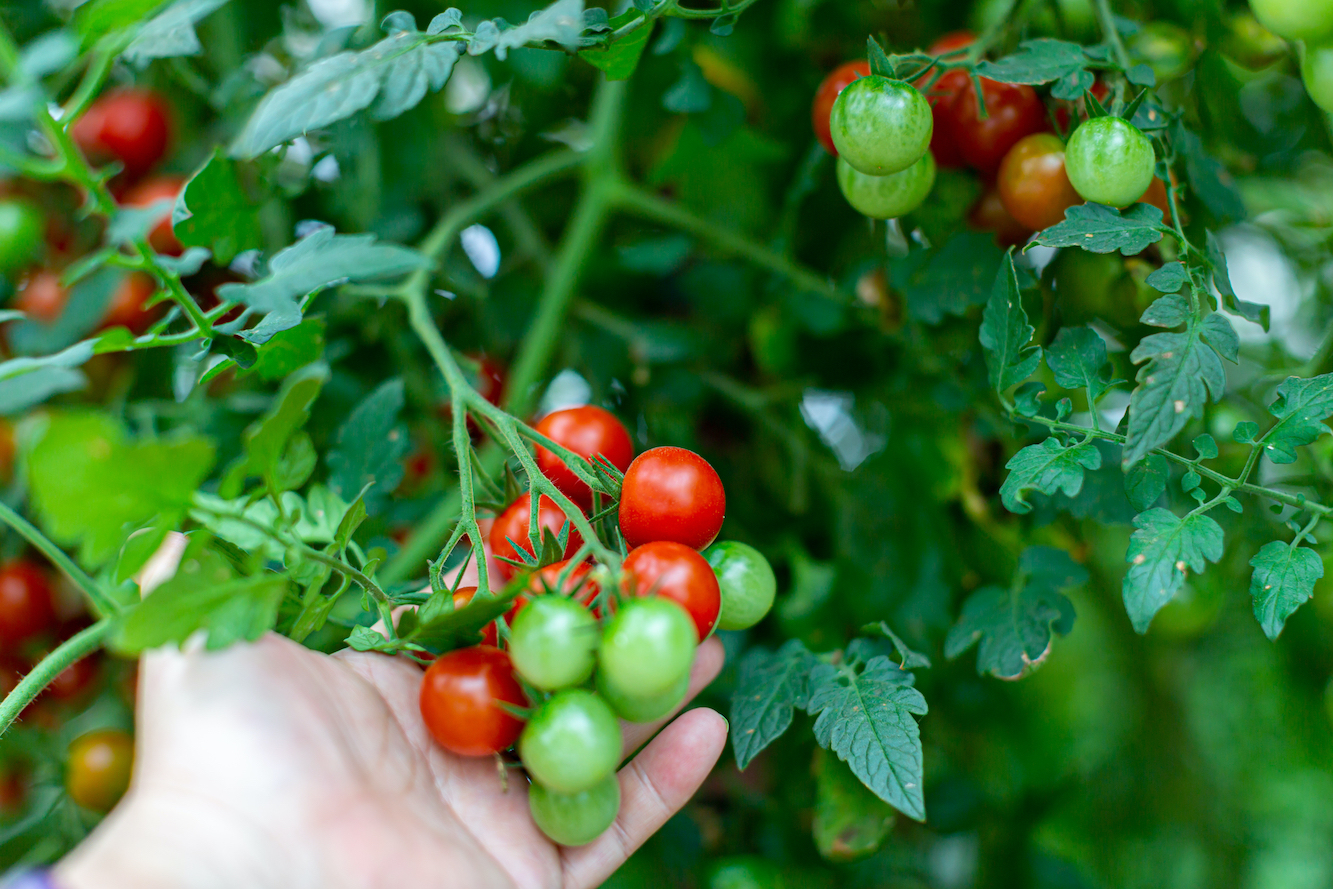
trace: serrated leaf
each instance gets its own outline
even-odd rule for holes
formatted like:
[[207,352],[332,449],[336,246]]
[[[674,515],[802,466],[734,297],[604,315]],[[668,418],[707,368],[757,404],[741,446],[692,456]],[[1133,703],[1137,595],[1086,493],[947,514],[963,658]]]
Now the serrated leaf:
[[881,846],[893,827],[894,811],[859,781],[846,764],[824,751],[818,751],[816,759],[816,798],[812,828],[812,836],[821,855],[828,860],[842,862],[857,860],[873,853]]
[[[977,65],[977,74],[990,79],[1007,83],[1036,85],[1071,77],[1076,77],[1081,83],[1084,78],[1077,77],[1090,61],[1081,46],[1077,44],[1048,38],[1041,38],[1022,42],[1014,54],[994,61],[986,60]],[[1071,98],[1075,98],[1082,93],[1081,89]]]
[[1073,606],[1061,591],[1087,583],[1087,573],[1063,551],[1052,547],[1037,546],[1025,549],[1009,588],[985,587],[972,594],[965,603],[958,621],[946,634],[944,655],[953,660],[979,642],[977,661],[978,675],[989,673],[1000,679],[1011,680],[1021,678],[1041,664],[1049,652],[1055,634],[1066,635],[1072,628],[1075,618]]
[[795,707],[805,708],[808,702],[809,677],[816,660],[799,640],[788,640],[776,653],[757,647],[746,653],[740,664],[738,681],[731,700],[730,729],[732,744],[738,768],[743,769],[790,726]]
[[1189,282],[1189,275],[1183,263],[1177,261],[1167,263],[1147,276],[1145,283],[1162,293],[1176,293]]
[[861,673],[847,667],[821,663],[810,673],[809,713],[817,715],[814,727],[816,741],[848,764],[858,779],[883,800],[917,821],[924,821],[923,770],[919,729],[914,716],[926,714],[928,707],[923,695],[910,684],[912,677],[886,657],[878,657],[867,663]]
[[1146,458],[1131,466],[1124,474],[1124,482],[1125,492],[1132,506],[1139,511],[1147,510],[1157,502],[1165,490],[1169,475],[1169,465],[1164,457],[1158,454],[1149,454]]
[[172,228],[183,245],[208,248],[219,264],[228,264],[239,252],[262,247],[263,240],[256,206],[250,202],[237,176],[236,164],[216,150],[202,167],[196,171],[179,194],[172,212]]
[[1034,331],[1022,306],[1016,271],[1011,253],[1005,256],[995,278],[990,298],[984,311],[979,337],[982,344],[992,386],[1000,393],[1025,380],[1037,369],[1041,359],[1041,347],[1030,344]]
[[[321,366],[308,368],[289,379],[264,417],[246,431],[243,437],[249,475],[260,477],[272,482],[291,438],[308,420],[310,407],[319,394],[328,377],[328,370]],[[278,488],[273,493],[278,493],[284,489]]]
[[1207,515],[1191,515],[1183,520],[1164,508],[1153,508],[1136,517],[1133,522],[1137,529],[1132,536],[1126,557],[1130,566],[1122,585],[1122,593],[1127,612],[1136,631],[1142,634],[1146,632],[1155,614],[1173,598],[1183,585],[1189,571],[1202,572],[1208,562],[1218,562],[1223,552],[1223,533],[1221,527]]
[[546,8],[532,13],[527,22],[517,26],[502,29],[496,21],[483,21],[476,28],[468,47],[468,55],[477,55],[493,49],[497,58],[504,61],[508,51],[529,44],[554,42],[571,49],[578,47],[585,30],[584,7],[583,0],[558,0]]
[[336,235],[330,226],[317,229],[295,244],[278,252],[271,261],[269,276],[249,284],[226,283],[216,290],[220,299],[242,303],[249,307],[246,314],[259,313],[266,317],[252,329],[237,329],[237,335],[256,345],[263,345],[276,333],[297,326],[302,320],[300,298],[336,283],[372,281],[397,276],[430,266],[430,260],[416,251],[396,244],[377,242],[373,235]]
[[995,281],[994,270],[1003,258],[1003,254],[990,233],[961,231],[953,233],[939,248],[913,250],[905,257],[889,263],[889,277],[893,288],[902,294],[911,316],[930,324],[937,324],[947,315],[963,315],[972,307],[986,303]]
[[484,626],[507,612],[513,600],[522,589],[521,583],[512,583],[507,587],[490,598],[484,598],[479,594],[473,596],[464,607],[447,611],[437,610],[436,614],[418,624],[406,638],[431,650],[442,651],[473,642]]
[[1106,378],[1104,371],[1107,364],[1107,353],[1105,341],[1090,327],[1062,328],[1046,351],[1047,364],[1052,371],[1057,384],[1067,389],[1087,389],[1091,408],[1105,392],[1114,383]]
[[1075,497],[1082,488],[1085,470],[1095,470],[1101,467],[1101,454],[1091,441],[1084,441],[1067,447],[1053,436],[1038,444],[1025,447],[1014,455],[1005,466],[1009,473],[1000,489],[1001,498],[1006,508],[1015,513],[1022,514],[1029,512],[1032,506],[1026,500],[1027,492],[1034,491],[1053,496],[1057,491],[1069,497]]
[[402,379],[393,379],[382,384],[357,405],[337,433],[335,446],[327,458],[330,471],[329,486],[344,499],[354,499],[361,491],[371,514],[377,512],[379,504],[396,488],[404,473],[403,459],[411,449],[412,443],[407,428],[399,423],[399,414],[404,404],[404,385]]
[[1268,409],[1279,421],[1259,440],[1267,456],[1273,463],[1288,464],[1297,459],[1296,448],[1312,443],[1329,429],[1323,421],[1333,415],[1333,372],[1308,379],[1290,377],[1278,387],[1275,399]]
[[1065,214],[1065,220],[1038,233],[1032,243],[1050,247],[1076,247],[1097,253],[1110,253],[1118,250],[1125,256],[1137,254],[1163,238],[1161,210],[1147,204],[1137,203],[1121,211],[1100,204],[1088,203],[1069,207]]
[[1269,639],[1276,640],[1289,616],[1313,595],[1315,584],[1324,574],[1324,566],[1317,552],[1309,548],[1291,545],[1281,541],[1274,541],[1264,545],[1249,563],[1254,569],[1250,587],[1255,616]]
[[910,648],[889,626],[884,620],[861,628],[863,632],[877,632],[886,638],[892,646],[897,656],[900,668],[906,670],[912,670],[920,668],[931,668],[931,662],[929,657]]
[[154,59],[175,57],[200,54],[202,48],[195,30],[195,24],[226,4],[229,0],[177,0],[143,25],[123,53],[121,57],[134,64],[142,64]]
[[[603,72],[608,80],[612,81],[628,79],[636,69],[654,28],[655,22],[651,22],[641,25],[625,37],[608,46],[587,48],[579,51],[580,57]],[[614,30],[643,16],[636,10],[631,10],[612,19],[609,24]]]

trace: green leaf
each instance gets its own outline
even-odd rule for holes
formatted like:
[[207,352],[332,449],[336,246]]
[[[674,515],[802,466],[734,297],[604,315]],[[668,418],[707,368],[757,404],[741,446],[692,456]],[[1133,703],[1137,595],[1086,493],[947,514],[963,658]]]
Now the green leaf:
[[1189,275],[1183,263],[1177,261],[1167,263],[1147,276],[1145,283],[1162,293],[1176,293],[1189,282]]
[[1049,437],[1039,444],[1025,447],[1014,455],[1005,466],[1010,471],[999,491],[1006,509],[1022,515],[1031,509],[1025,495],[1032,490],[1052,496],[1058,491],[1069,497],[1075,497],[1082,488],[1085,470],[1095,470],[1101,467],[1101,453],[1090,440],[1065,447],[1056,437]]
[[87,384],[87,379],[81,371],[70,368],[48,366],[39,368],[30,373],[18,377],[0,381],[0,416],[14,416],[22,413],[56,395],[82,390]]
[[1253,303],[1239,299],[1231,284],[1225,255],[1218,240],[1212,231],[1208,230],[1206,234],[1206,254],[1211,271],[1213,282],[1222,297],[1224,305],[1231,311],[1255,323],[1260,324],[1265,331],[1269,330],[1270,322],[1270,306]]
[[983,348],[992,386],[1001,393],[1031,376],[1040,364],[1041,356],[1040,346],[1030,344],[1034,331],[1022,306],[1016,271],[1011,253],[1006,255],[995,278],[990,298],[984,311],[979,337]]
[[[1053,39],[1041,38],[1022,42],[1015,54],[993,61],[986,60],[977,65],[977,74],[990,79],[1007,83],[1036,85],[1071,77],[1079,74],[1090,61],[1081,45]],[[1083,93],[1081,89],[1074,93],[1074,98]]]
[[263,380],[270,381],[284,378],[299,369],[317,361],[323,356],[325,324],[324,320],[317,318],[306,318],[297,326],[278,333],[257,350],[257,359],[248,372],[256,374]]
[[[653,30],[655,21],[645,25],[641,25],[625,37],[608,46],[587,48],[579,51],[578,55],[590,64],[604,72],[608,81],[627,80],[635,71]],[[613,30],[643,16],[641,12],[631,10],[611,19],[609,23]]]
[[123,59],[135,64],[144,64],[153,59],[195,55],[203,52],[194,25],[225,4],[229,0],[177,0],[141,27],[133,40],[122,54]]
[[816,664],[814,657],[799,640],[791,639],[775,652],[762,648],[750,648],[740,663],[738,681],[731,700],[730,725],[731,740],[738,768],[743,769],[791,725],[794,707],[805,708],[808,702],[810,672]]
[[1203,433],[1195,438],[1192,443],[1200,459],[1206,460],[1215,459],[1219,454],[1218,447],[1214,438],[1209,433]]
[[931,662],[929,657],[912,649],[897,635],[893,631],[884,620],[876,623],[863,626],[862,632],[873,632],[881,634],[891,643],[898,657],[900,668],[906,670],[912,670],[920,668],[931,668]]
[[148,560],[160,547],[171,528],[163,523],[137,532],[129,537],[120,552],[113,575],[115,584],[120,584],[130,579],[141,570]]
[[179,195],[172,213],[172,226],[181,244],[209,248],[218,264],[227,264],[240,252],[261,247],[263,243],[257,208],[248,198],[238,178],[236,164],[217,151],[195,172]]
[[1138,511],[1144,511],[1153,506],[1165,491],[1170,471],[1166,458],[1158,454],[1149,454],[1146,458],[1131,466],[1124,474],[1125,493],[1131,504]]
[[1233,178],[1225,166],[1207,153],[1199,136],[1177,121],[1171,132],[1171,142],[1185,161],[1185,176],[1195,195],[1208,211],[1221,222],[1239,222],[1247,217],[1246,207],[1237,189]]
[[1249,563],[1254,568],[1250,588],[1255,616],[1269,639],[1276,640],[1290,615],[1313,595],[1316,582],[1324,576],[1324,567],[1318,553],[1311,549],[1288,544],[1282,541],[1274,541],[1264,545]]
[[404,403],[404,387],[402,379],[393,379],[382,384],[354,409],[337,433],[335,446],[327,458],[330,471],[329,486],[345,499],[354,499],[362,491],[370,513],[377,513],[377,505],[396,488],[404,473],[403,459],[411,449],[412,443],[407,428],[397,422]]
[[216,290],[220,298],[249,305],[246,315],[256,311],[267,316],[253,329],[242,329],[245,317],[222,327],[256,345],[263,345],[277,333],[297,326],[302,320],[300,298],[336,283],[369,281],[393,277],[430,266],[430,260],[413,249],[394,244],[377,242],[373,235],[336,235],[330,226],[317,229],[295,244],[280,251],[271,259],[269,276],[250,284],[225,283]]
[[980,642],[977,658],[977,674],[989,673],[999,679],[1016,680],[1039,667],[1051,650],[1054,634],[1066,635],[1072,628],[1075,618],[1073,606],[1061,591],[1087,583],[1087,573],[1063,551],[1052,547],[1034,546],[1024,551],[1008,589],[989,585],[975,592],[965,602],[957,624],[948,631],[944,647],[945,656],[952,660]]
[[[318,396],[328,377],[328,369],[322,366],[312,366],[294,375],[287,382],[264,417],[246,431],[243,437],[249,474],[273,482],[290,439],[308,420],[310,406]],[[276,488],[273,493],[278,493],[283,488]]]
[[1156,613],[1174,597],[1184,583],[1188,571],[1201,572],[1206,566],[1206,562],[1217,562],[1223,552],[1223,531],[1213,519],[1203,514],[1191,515],[1182,520],[1167,509],[1153,508],[1134,518],[1136,530],[1132,536],[1126,557],[1130,567],[1123,581],[1122,592],[1127,612],[1136,631],[1145,634]]
[[[511,583],[506,589],[489,598],[482,598],[480,594],[474,595],[463,608],[446,610],[436,607],[434,615],[428,615],[425,608],[421,613],[422,621],[407,635],[406,639],[434,651],[444,651],[474,642],[485,625],[505,614],[522,588],[522,583]],[[452,595],[448,603],[452,605]]]
[[848,764],[858,779],[883,800],[917,821],[924,821],[923,768],[919,728],[913,716],[927,713],[927,704],[920,692],[911,686],[912,674],[900,670],[888,657],[876,657],[859,672],[846,666],[819,663],[810,674],[808,711],[817,716],[814,727],[816,741]]
[[812,832],[816,846],[821,855],[828,860],[842,862],[857,860],[873,853],[883,844],[893,826],[894,816],[893,809],[863,785],[843,762],[823,751],[818,751],[815,764],[816,796]]
[[163,4],[165,0],[92,0],[77,7],[72,21],[73,29],[79,36],[84,47],[90,47],[104,35],[135,25]]
[[1333,372],[1308,379],[1290,377],[1278,387],[1275,399],[1268,408],[1278,421],[1260,440],[1269,459],[1276,464],[1289,464],[1297,459],[1296,448],[1310,444],[1329,429],[1323,421],[1333,414]]
[[1110,253],[1118,250],[1125,256],[1137,254],[1163,238],[1161,210],[1147,204],[1137,203],[1122,211],[1099,204],[1088,203],[1069,207],[1066,211],[1065,220],[1038,233],[1031,243],[1052,247],[1076,247],[1097,253]]
[[79,560],[92,568],[103,564],[118,551],[130,532],[150,521],[171,525],[183,515],[193,493],[213,466],[215,450],[211,440],[186,434],[129,440],[121,423],[110,416],[90,412],[52,413],[31,441],[26,456],[28,482],[39,523],[52,539],[65,546],[79,546]]
[[897,74],[892,61],[886,54],[878,42],[872,36],[867,38],[867,53],[870,69],[872,74],[896,80]]
[[1056,383],[1067,389],[1087,389],[1091,409],[1105,391],[1118,382],[1108,380],[1104,371],[1107,364],[1107,352],[1105,342],[1091,327],[1062,328],[1046,351],[1047,363],[1053,373]]
[[[501,20],[480,22],[468,47],[469,55],[478,55],[489,50],[494,50],[496,57],[503,61],[509,51],[529,44],[556,43],[573,50],[582,43],[589,21],[585,16],[583,0],[557,0],[546,8],[533,12],[525,23],[511,28]],[[600,21],[607,22],[603,11]]]
[[712,90],[697,63],[688,58],[681,62],[681,73],[679,79],[663,94],[662,105],[666,110],[680,114],[697,114],[709,109],[712,104]]
[[155,590],[140,604],[117,621],[108,640],[109,647],[120,654],[130,656],[167,644],[180,644],[200,629],[207,632],[207,649],[216,650],[243,640],[252,641],[274,626],[287,583],[283,576],[269,572],[250,577],[236,577],[227,560],[210,548],[206,535],[196,535],[191,541],[174,576]]
[[990,295],[995,278],[994,270],[1004,257],[991,234],[964,230],[955,232],[939,248],[914,250],[905,257],[889,263],[890,281],[896,291],[901,292],[911,316],[932,325],[941,322],[945,315],[964,315],[971,307],[984,304]]

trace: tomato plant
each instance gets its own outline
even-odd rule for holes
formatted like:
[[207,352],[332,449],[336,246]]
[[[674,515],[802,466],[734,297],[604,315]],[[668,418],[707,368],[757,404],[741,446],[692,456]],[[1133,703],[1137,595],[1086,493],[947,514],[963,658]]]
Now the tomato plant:
[[647,698],[661,695],[675,688],[688,674],[697,643],[696,632],[689,614],[678,602],[661,597],[625,602],[605,629],[598,653],[604,688],[613,688],[622,695],[631,698]]
[[853,60],[842,64],[829,73],[820,84],[813,99],[811,113],[813,131],[821,145],[832,155],[837,156],[837,150],[830,132],[830,119],[833,105],[839,94],[856,79],[869,76],[870,72],[869,62],[864,60]]
[[[537,557],[530,536],[531,500],[525,495],[515,500],[498,515],[489,533],[490,547],[496,558],[496,570],[506,577],[512,577],[520,568],[512,562],[521,562],[519,548],[531,558]],[[539,501],[538,514],[538,531],[544,538],[547,534],[558,536],[565,527],[567,520],[565,513],[548,497],[543,496]],[[578,549],[581,541],[578,531],[571,526],[564,549],[564,555],[567,559]]]
[[701,549],[713,541],[721,529],[726,509],[725,491],[716,471],[700,456],[683,448],[659,447],[640,454],[626,471],[622,485],[619,512],[619,527],[628,545],[634,547],[646,543],[666,540]]
[[737,541],[721,541],[710,546],[703,554],[717,575],[721,597],[721,608],[717,626],[723,630],[746,630],[767,615],[775,599],[777,584],[773,569],[763,554],[751,546]]
[[534,782],[558,793],[573,794],[591,790],[613,775],[621,757],[621,735],[619,726],[609,706],[593,693],[580,689],[567,689],[556,693],[538,708],[524,729],[518,747],[521,759]]
[[[930,74],[916,80],[916,86],[925,92],[931,107],[933,125],[930,143],[930,151],[939,167],[956,168],[964,166],[965,162],[958,143],[958,138],[953,129],[953,118],[951,107],[958,94],[971,87],[970,79],[964,70],[954,69],[941,72],[932,85]],[[953,54],[968,47],[976,40],[972,32],[960,31],[947,34],[936,40],[926,49],[926,53],[933,56]]]
[[509,656],[504,652],[486,645],[452,651],[436,659],[425,672],[420,692],[420,708],[427,727],[436,741],[448,750],[462,756],[482,756],[496,753],[513,745],[524,728],[524,723],[504,706],[525,707],[528,703],[521,687],[514,677]]
[[1074,132],[1066,149],[1066,173],[1075,190],[1086,200],[1122,208],[1135,202],[1145,193],[1153,181],[1155,159],[1151,143],[1133,124],[1116,117],[1099,117],[1081,124]]
[[853,81],[836,98],[830,116],[830,135],[842,162],[865,174],[883,176],[905,170],[917,162],[928,151],[932,130],[932,113],[924,97],[910,84],[876,75],[871,75]]
[[[551,412],[536,425],[536,431],[588,461],[600,455],[623,473],[628,468],[633,458],[633,445],[627,430],[613,414],[593,404]],[[586,510],[592,503],[591,489],[573,473],[555,453],[539,446],[536,451],[538,467],[554,485]]]
[[509,649],[516,671],[536,688],[549,691],[582,684],[591,676],[595,665],[594,655],[598,645],[598,629],[596,621],[585,605],[557,594],[534,598],[514,619],[510,629]]
[[966,163],[985,174],[994,173],[1007,153],[1021,139],[1047,127],[1047,117],[1043,103],[1032,87],[1022,84],[1012,84],[981,78],[981,95],[986,113],[983,117],[977,89],[973,88],[960,90],[949,105],[950,127],[959,151]]
[[6,199],[0,201],[0,276],[11,276],[35,261],[40,257],[43,244],[44,222],[39,210],[26,200]]
[[96,162],[116,161],[120,163],[126,176],[135,181],[150,170],[166,155],[171,135],[170,112],[160,96],[150,90],[128,89],[110,92],[93,103],[70,129],[70,136],[90,159]]
[[45,572],[32,562],[20,559],[0,565],[0,645],[13,648],[54,628],[56,620],[51,586]]
[[934,184],[936,169],[933,156],[927,153],[911,166],[897,173],[880,176],[861,173],[840,157],[837,169],[838,184],[844,196],[852,207],[868,217],[879,219],[896,218],[917,209],[926,198]]
[[708,563],[692,548],[672,541],[661,540],[637,546],[626,556],[623,567],[627,587],[634,596],[656,596],[672,600],[684,608],[694,622],[700,642],[709,635],[716,623],[721,607],[721,596],[717,579]]
[[1051,134],[1034,134],[1023,138],[1006,154],[998,173],[998,193],[1005,208],[1016,221],[1032,230],[1044,229],[1064,220],[1066,208],[1082,202],[1082,198],[1070,183],[1065,171],[1064,143]]

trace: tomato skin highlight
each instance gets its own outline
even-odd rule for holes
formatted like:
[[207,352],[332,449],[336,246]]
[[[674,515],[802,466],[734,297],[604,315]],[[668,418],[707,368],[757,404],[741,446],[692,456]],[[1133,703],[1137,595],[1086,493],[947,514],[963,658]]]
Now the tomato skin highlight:
[[[536,431],[591,462],[600,453],[623,473],[633,460],[633,444],[627,428],[612,414],[594,404],[551,412],[536,425]],[[539,445],[536,449],[537,467],[558,489],[586,511],[592,504],[592,491],[556,454]]]
[[703,553],[718,579],[722,605],[717,628],[724,630],[743,630],[753,626],[765,617],[771,608],[776,594],[776,578],[769,562],[757,549],[738,541],[722,541],[714,544]]
[[975,88],[968,88],[959,92],[949,107],[952,128],[961,154],[967,163],[984,174],[994,173],[1009,150],[1023,137],[1044,130],[1047,124],[1045,108],[1040,98],[1030,86],[1018,84],[1005,84],[985,78],[980,79],[988,113],[986,120],[981,118]]
[[1006,155],[1000,167],[997,185],[999,195],[1007,211],[1019,223],[1033,230],[1042,230],[1063,221],[1066,208],[1082,203],[1083,199],[1070,183],[1065,170],[1065,145],[1053,134],[1040,133],[1023,137]]
[[1156,161],[1153,146],[1147,137],[1128,121],[1113,117],[1098,117],[1085,122],[1074,131],[1066,148],[1066,172],[1076,191],[1085,200],[1117,207],[1125,207],[1139,200],[1151,186]]
[[70,129],[70,136],[90,160],[98,164],[117,159],[123,165],[125,175],[132,180],[138,179],[165,157],[171,137],[170,114],[164,101],[154,92],[141,89],[124,89],[110,92],[95,101]]
[[52,590],[45,572],[31,562],[19,559],[11,561],[0,567],[0,646],[11,648],[54,629],[57,621]]
[[185,249],[175,235],[172,226],[172,210],[175,201],[186,183],[180,177],[168,176],[158,176],[143,181],[132,188],[126,193],[122,203],[126,206],[139,208],[146,207],[165,199],[170,199],[172,203],[166,207],[160,219],[149,232],[148,239],[153,250],[160,254],[179,257]]
[[927,153],[933,130],[933,118],[930,107],[920,92],[907,83],[871,74],[848,85],[834,102],[830,119],[830,131],[840,159],[859,171],[869,175],[886,176],[909,168]]
[[[492,552],[496,557],[495,566],[498,573],[507,580],[516,575],[522,569],[503,561],[500,557],[519,560],[516,544],[525,552],[535,557],[532,544],[528,537],[531,502],[528,494],[522,494],[505,509],[496,519],[489,534],[489,541]],[[545,495],[541,495],[539,502],[538,527],[558,536],[567,519],[563,510]],[[581,536],[571,523],[564,554],[567,559],[583,544]]]
[[0,201],[0,277],[8,277],[20,271],[40,258],[44,244],[45,221],[40,211],[27,200],[12,198]]
[[609,777],[613,777],[620,760],[623,741],[614,713],[601,697],[582,689],[566,689],[555,694],[540,707],[524,729],[519,740],[520,758],[534,781],[555,792],[574,794],[589,790]]
[[721,607],[721,595],[716,576],[707,561],[690,547],[670,541],[657,541],[634,548],[627,556],[623,564],[627,592],[635,596],[657,596],[674,601],[682,606],[695,624],[698,640],[703,641],[714,629]]
[[705,548],[715,539],[722,526],[725,515],[725,493],[721,480],[711,465],[700,456],[686,449],[674,447],[659,447],[643,452],[631,464],[624,477],[619,508],[619,526],[630,548],[656,541],[673,541],[697,549]]
[[70,745],[65,780],[66,790],[75,803],[85,808],[104,813],[110,811],[128,788],[132,775],[134,755],[133,738],[123,731],[107,729],[90,732],[75,739]]
[[482,645],[453,651],[437,658],[424,673],[420,694],[420,708],[427,727],[437,742],[446,749],[461,756],[483,756],[497,753],[513,745],[523,730],[524,723],[498,705],[502,703],[525,708],[528,703],[521,686],[514,677],[509,655],[494,647]]
[[870,66],[868,60],[856,60],[844,63],[827,75],[818,87],[812,105],[812,127],[818,142],[836,158],[838,154],[830,133],[830,116],[833,105],[839,94],[856,79],[870,75]]
[[876,219],[897,218],[915,210],[924,202],[934,185],[936,173],[935,161],[928,151],[923,157],[910,167],[897,173],[881,176],[866,175],[857,170],[840,158],[837,163],[837,180],[844,197],[852,207],[865,216]]

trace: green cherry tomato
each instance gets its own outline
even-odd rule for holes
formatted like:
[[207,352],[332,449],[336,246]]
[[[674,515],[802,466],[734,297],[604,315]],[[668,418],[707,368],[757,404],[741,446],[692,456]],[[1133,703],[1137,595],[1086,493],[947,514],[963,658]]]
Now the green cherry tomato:
[[683,676],[687,678],[697,646],[697,632],[687,612],[673,600],[658,595],[626,600],[604,630],[599,651],[600,675],[621,694],[636,697],[651,697],[663,694],[677,685]]
[[1079,126],[1072,135],[1066,148],[1066,171],[1072,185],[1084,200],[1119,207],[1125,207],[1139,200],[1150,186],[1154,175],[1155,157],[1152,143],[1136,126],[1120,118],[1107,116],[1090,119]]
[[1250,7],[1256,19],[1270,31],[1288,40],[1319,40],[1333,35],[1333,0],[1250,0]]
[[557,693],[542,705],[523,730],[518,747],[521,760],[535,782],[560,793],[577,793],[591,789],[614,773],[621,757],[622,737],[616,717],[606,702],[591,692],[580,689],[567,689]]
[[934,184],[936,168],[932,155],[928,152],[914,164],[901,172],[883,176],[868,175],[857,170],[840,157],[837,164],[837,179],[844,196],[852,207],[868,217],[883,219],[896,218],[912,211],[923,203]]
[[755,856],[734,856],[717,860],[709,870],[706,884],[707,889],[784,889],[787,885],[782,869],[773,863],[763,858]]
[[651,722],[665,716],[682,703],[688,690],[689,680],[689,672],[681,676],[679,681],[665,692],[646,696],[626,694],[603,671],[599,670],[597,683],[598,691],[619,717],[629,722],[640,723]]
[[933,130],[932,112],[926,99],[910,84],[875,75],[854,80],[838,96],[830,115],[830,131],[839,156],[857,170],[870,175],[884,176],[907,169],[917,162],[927,151]]
[[721,541],[711,546],[704,554],[717,576],[722,598],[722,608],[717,627],[724,630],[744,630],[759,622],[772,607],[776,590],[776,578],[768,561],[759,551],[748,545],[737,541]]
[[40,212],[31,204],[26,201],[14,199],[0,200],[0,275],[9,276],[21,270],[38,259],[42,250],[44,238],[44,221]]
[[556,792],[534,782],[529,788],[529,807],[534,822],[550,840],[564,846],[578,846],[586,844],[600,836],[614,821],[619,811],[621,795],[617,776],[612,775],[590,789],[572,794]]
[[1301,55],[1301,65],[1302,79],[1311,98],[1319,107],[1328,112],[1333,112],[1333,42],[1322,44],[1309,44],[1303,47]]
[[510,635],[509,652],[515,668],[521,676],[538,689],[549,691],[581,684],[592,675],[599,638],[597,621],[581,602],[557,594],[536,597],[514,617]]

